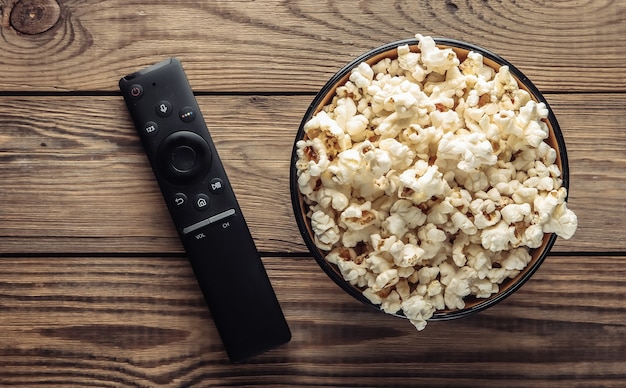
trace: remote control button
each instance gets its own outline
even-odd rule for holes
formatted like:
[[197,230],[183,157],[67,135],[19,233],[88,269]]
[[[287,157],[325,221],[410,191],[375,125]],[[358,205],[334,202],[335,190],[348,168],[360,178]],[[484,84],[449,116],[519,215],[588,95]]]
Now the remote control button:
[[156,114],[161,117],[167,117],[171,115],[172,108],[172,104],[168,101],[165,100],[160,102],[156,105],[155,110]]
[[213,223],[224,220],[231,217],[235,215],[236,212],[235,209],[229,209],[225,211],[217,214],[209,218],[210,223]]
[[194,205],[196,209],[201,211],[209,208],[210,202],[209,197],[205,194],[197,194],[194,200]]
[[217,194],[224,190],[224,184],[221,178],[214,178],[210,181],[209,186],[210,193]]
[[183,193],[176,193],[173,198],[173,202],[177,207],[181,207],[187,203],[187,196]]
[[[228,219],[236,214],[236,209],[229,209],[206,219],[202,220],[187,227],[183,228],[183,233],[188,234],[211,224]],[[221,226],[224,228],[229,227],[225,223]]]
[[178,131],[165,138],[159,147],[156,155],[157,167],[160,173],[169,181],[175,184],[184,184],[205,176],[211,167],[212,153],[205,139],[196,133],[188,131]]
[[155,136],[158,132],[158,125],[154,122],[150,121],[144,124],[144,133],[151,136]]
[[196,154],[193,148],[187,145],[182,145],[177,147],[172,151],[171,156],[171,163],[174,168],[178,171],[183,173],[188,171],[192,169],[196,162]]
[[136,99],[140,98],[143,94],[143,88],[141,85],[137,84],[133,84],[130,88],[129,93],[131,97]]
[[191,122],[195,119],[196,115],[196,112],[190,107],[184,107],[180,110],[179,114],[179,118],[184,122]]

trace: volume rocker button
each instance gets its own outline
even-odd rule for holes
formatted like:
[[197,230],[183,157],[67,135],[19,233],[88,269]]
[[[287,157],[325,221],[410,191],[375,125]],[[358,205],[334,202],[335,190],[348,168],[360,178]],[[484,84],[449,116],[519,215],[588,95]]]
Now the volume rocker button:
[[203,220],[193,224],[187,227],[183,228],[183,234],[188,234],[202,228],[214,223],[224,220],[231,217],[235,215],[236,213],[235,209],[229,209],[225,211]]

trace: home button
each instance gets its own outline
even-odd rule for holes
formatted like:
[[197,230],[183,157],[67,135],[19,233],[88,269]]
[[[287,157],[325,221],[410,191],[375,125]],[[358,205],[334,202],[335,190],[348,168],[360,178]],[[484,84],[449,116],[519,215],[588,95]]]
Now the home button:
[[194,200],[194,205],[196,209],[201,211],[204,210],[208,209],[210,203],[209,202],[209,197],[205,194],[197,194]]

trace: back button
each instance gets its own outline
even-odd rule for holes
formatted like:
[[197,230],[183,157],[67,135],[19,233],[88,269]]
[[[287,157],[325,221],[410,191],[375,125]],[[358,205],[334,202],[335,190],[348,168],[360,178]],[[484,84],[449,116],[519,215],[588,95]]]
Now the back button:
[[187,196],[183,193],[176,193],[173,198],[173,204],[177,207],[181,207],[187,203]]

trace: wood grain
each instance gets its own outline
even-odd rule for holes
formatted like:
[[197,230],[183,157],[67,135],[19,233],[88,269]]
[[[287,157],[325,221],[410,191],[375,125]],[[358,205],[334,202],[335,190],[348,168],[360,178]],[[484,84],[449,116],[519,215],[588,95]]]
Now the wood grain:
[[547,1],[519,0],[512,2],[488,1],[474,2],[455,0],[441,1],[355,2],[269,1],[200,2],[196,1],[99,1],[88,4],[78,0],[61,1],[61,19],[46,33],[34,36],[19,34],[9,27],[3,28],[0,35],[1,65],[0,90],[20,91],[116,90],[116,80],[123,75],[169,56],[181,57],[198,90],[214,92],[315,92],[334,73],[346,63],[365,51],[391,41],[413,37],[416,33],[460,39],[482,46],[503,56],[521,69],[543,90],[560,91],[602,91],[625,90],[626,82],[623,73],[623,52],[626,45],[626,3],[612,0],[580,1]]
[[[489,310],[457,321],[431,322],[423,332],[416,332],[407,321],[379,313],[346,295],[328,279],[311,258],[270,257],[263,259],[294,335],[292,342],[240,366],[229,365],[186,259],[179,257],[87,257],[3,258],[0,262],[0,364],[0,385],[125,386],[225,386],[229,385],[312,386],[368,386],[373,387],[434,385],[473,386],[552,387],[555,381],[564,386],[619,386],[626,376],[626,327],[623,320],[626,302],[618,290],[626,289],[626,259],[622,257],[551,256],[528,283],[515,294]],[[594,266],[593,279],[584,262]]]
[[8,22],[5,21],[4,26],[10,27],[14,29],[19,33],[33,35],[44,33],[54,26],[58,22],[60,15],[60,5],[54,0],[32,0],[30,1],[18,1],[13,5],[6,5],[5,14],[9,14]]
[[[3,119],[0,135],[0,200],[4,204],[0,209],[0,252],[128,252],[182,252],[181,248],[136,134],[119,96],[51,96],[43,98],[17,97],[0,97],[0,115]],[[260,250],[266,252],[307,252],[294,221],[289,191],[289,164],[294,138],[311,96],[200,96],[199,100],[212,134]],[[571,172],[570,206],[578,214],[580,227],[572,240],[558,240],[554,250],[563,252],[624,251],[626,242],[606,231],[617,230],[623,225],[623,189],[626,185],[626,113],[624,94],[556,94],[548,96],[562,128],[567,145]]]
[[[0,386],[123,387],[327,386],[338,387],[444,386],[465,387],[623,387],[626,380],[626,255],[624,190],[626,185],[626,80],[622,56],[626,48],[626,2],[613,0],[509,1],[318,1],[306,0],[222,1],[58,0],[58,21],[41,34],[19,33],[19,22],[52,15],[11,14],[16,3],[35,4],[25,0],[0,0],[2,19],[0,27]],[[382,314],[350,297],[328,278],[309,255],[294,221],[288,190],[291,148],[300,120],[316,92],[343,65],[365,51],[391,41],[413,37],[417,33],[465,40],[497,53],[517,66],[545,93],[563,129],[570,163],[570,206],[579,217],[579,229],[570,241],[559,239],[543,265],[519,291],[491,309],[456,321],[432,322],[420,333],[405,320]],[[291,342],[240,365],[229,364],[116,86],[119,77],[170,56],[181,58],[294,335]]]

